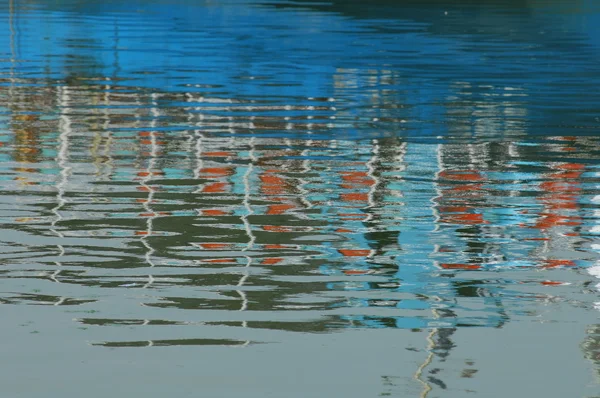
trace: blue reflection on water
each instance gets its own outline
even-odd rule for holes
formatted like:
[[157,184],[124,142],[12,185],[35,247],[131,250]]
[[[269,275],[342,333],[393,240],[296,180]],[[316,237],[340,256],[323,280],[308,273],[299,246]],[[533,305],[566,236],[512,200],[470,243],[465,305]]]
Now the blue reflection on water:
[[[164,91],[196,92],[248,104],[307,105],[306,97],[335,98],[336,116],[329,134],[351,137],[387,134],[417,138],[425,136],[461,136],[494,139],[536,135],[587,135],[597,133],[600,96],[593,88],[600,83],[597,71],[600,47],[597,6],[591,1],[577,1],[577,12],[566,12],[559,2],[532,3],[506,2],[456,7],[447,3],[429,8],[408,3],[402,6],[381,2],[366,8],[354,2],[321,6],[249,1],[233,2],[215,6],[208,3],[172,2],[136,2],[95,4],[91,2],[63,1],[49,5],[12,2],[11,18],[4,19],[3,31],[12,33],[1,38],[0,43],[7,50],[1,67],[15,77],[60,80],[78,77],[100,87],[106,77],[119,84]],[[227,105],[218,113],[232,115]],[[271,113],[263,108],[259,114],[267,116]],[[303,116],[293,110],[288,117]]]

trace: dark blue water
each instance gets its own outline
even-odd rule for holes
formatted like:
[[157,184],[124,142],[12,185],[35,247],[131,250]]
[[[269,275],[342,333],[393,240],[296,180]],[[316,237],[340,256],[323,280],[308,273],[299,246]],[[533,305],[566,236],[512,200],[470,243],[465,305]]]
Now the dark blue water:
[[36,1],[10,0],[0,4],[0,308],[4,316],[0,345],[5,358],[0,380],[9,397],[196,396],[225,397],[387,396],[410,397],[596,397],[599,391],[600,181],[600,32],[600,5],[593,1],[326,1]]

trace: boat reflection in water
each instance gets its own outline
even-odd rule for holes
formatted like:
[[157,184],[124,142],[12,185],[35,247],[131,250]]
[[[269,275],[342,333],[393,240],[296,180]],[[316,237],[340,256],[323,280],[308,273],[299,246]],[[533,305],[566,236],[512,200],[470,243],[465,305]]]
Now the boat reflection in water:
[[[427,8],[411,1],[401,6],[378,0],[367,13],[357,2],[272,4],[244,1],[226,6],[180,2],[108,2],[60,1],[49,4],[9,1],[1,41],[8,50],[0,60],[0,148],[2,285],[0,302],[6,305],[36,304],[74,320],[69,328],[82,332],[81,345],[107,347],[224,346],[245,347],[306,337],[370,333],[368,344],[392,331],[408,341],[414,335],[419,347],[402,342],[411,375],[399,376],[391,370],[381,378],[385,395],[404,394],[410,384],[415,396],[461,384],[480,376],[478,364],[467,353],[479,346],[473,332],[520,342],[507,330],[514,325],[524,337],[539,324],[560,335],[562,325],[575,323],[582,336],[584,356],[597,366],[597,326],[586,317],[597,315],[599,205],[598,167],[600,94],[588,88],[599,85],[597,36],[591,27],[597,15],[589,1],[577,1],[584,12],[566,14],[558,4],[510,1],[460,7],[446,2]],[[465,28],[465,17],[473,18],[473,25]]]
[[[240,299],[249,310],[296,309],[285,300],[298,295],[324,295],[327,300],[299,305],[298,309],[336,310],[343,307],[379,309],[372,315],[338,315],[312,324],[317,330],[344,326],[413,328],[466,325],[499,327],[509,319],[501,297],[510,294],[511,283],[487,280],[489,269],[584,267],[596,256],[587,250],[592,227],[584,224],[586,208],[581,205],[594,199],[582,189],[589,175],[584,162],[567,161],[575,150],[581,156],[595,157],[597,140],[587,137],[554,137],[544,142],[443,143],[433,144],[392,137],[363,140],[299,140],[293,137],[263,137],[269,130],[284,131],[299,128],[291,120],[301,114],[308,133],[329,127],[315,116],[326,112],[329,120],[337,115],[334,99],[310,100],[316,104],[289,111],[282,106],[282,116],[260,116],[261,106],[238,104],[235,100],[202,97],[192,93],[141,93],[129,87],[120,87],[105,79],[102,85],[49,86],[32,95],[31,84],[4,100],[26,106],[37,99],[62,111],[55,117],[30,116],[38,107],[10,110],[11,131],[5,135],[3,150],[11,167],[7,189],[24,194],[33,204],[54,195],[55,205],[29,217],[17,217],[8,225],[29,235],[85,238],[83,247],[73,240],[74,264],[84,264],[99,255],[102,247],[124,245],[129,248],[117,256],[108,256],[99,269],[154,267],[177,270],[201,268],[203,277],[193,274],[149,275],[146,282],[98,277],[79,278],[76,271],[67,278],[73,283],[106,286],[185,286],[238,285],[238,272],[260,290],[220,292],[231,297],[223,302],[161,297],[155,306],[236,308]],[[457,314],[461,298],[479,298],[486,308],[481,318]],[[47,244],[41,239],[39,264],[46,264]],[[403,309],[397,316],[380,316],[385,308]],[[554,284],[542,274],[527,283]],[[555,153],[551,161],[534,160],[549,152]],[[315,272],[333,278],[313,280]],[[374,297],[362,294],[352,297],[352,292],[372,292]],[[219,116],[224,111],[241,116]],[[65,257],[65,244],[57,255]]]

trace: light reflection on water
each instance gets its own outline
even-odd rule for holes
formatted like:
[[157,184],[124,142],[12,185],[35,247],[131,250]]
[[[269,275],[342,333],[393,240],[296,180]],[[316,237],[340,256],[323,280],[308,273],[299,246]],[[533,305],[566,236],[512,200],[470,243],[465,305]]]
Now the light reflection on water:
[[[560,8],[520,7],[514,2],[496,5],[501,12],[492,16],[486,6],[466,6],[433,16],[428,9],[390,6],[363,16],[357,4],[301,7],[245,2],[220,6],[149,3],[91,5],[84,2],[60,2],[53,6],[11,1],[4,12],[5,50],[0,65],[1,264],[0,303],[65,306],[79,328],[128,327],[119,338],[90,341],[94,345],[113,347],[200,345],[244,346],[274,341],[256,330],[321,333],[390,328],[427,331],[427,358],[415,375],[426,391],[447,385],[441,379],[421,375],[435,355],[442,362],[454,346],[453,334],[465,327],[498,328],[517,322],[560,322],[551,308],[584,309],[591,319],[598,308],[597,287],[599,256],[600,94],[589,89],[598,83],[599,36],[582,22],[598,18],[589,2],[581,1],[588,14],[563,14]],[[583,322],[585,357],[597,362],[597,326]],[[160,338],[163,329],[201,331],[201,337]],[[484,14],[465,30],[458,15]],[[142,338],[141,327],[156,330],[156,338]],[[563,34],[545,29],[558,22]],[[467,368],[461,377],[470,378],[478,371]],[[396,7],[409,16],[395,17]]]
[[[46,278],[56,282],[111,288],[149,288],[157,292],[144,305],[167,308],[275,311],[280,310],[318,310],[331,317],[328,321],[310,323],[318,330],[345,326],[426,328],[431,324],[497,326],[510,319],[501,301],[515,297],[514,284],[530,285],[531,295],[542,285],[553,286],[570,274],[539,271],[590,267],[599,257],[593,246],[597,235],[597,137],[547,137],[545,142],[420,143],[396,137],[361,140],[304,140],[293,137],[260,137],[264,127],[255,120],[243,134],[237,132],[239,122],[231,116],[229,137],[210,133],[211,123],[190,99],[187,107],[162,108],[158,105],[168,93],[121,93],[116,100],[109,92],[113,89],[106,83],[104,92],[85,86],[28,87],[5,98],[27,106],[30,96],[46,102],[59,113],[43,119],[26,109],[11,110],[3,140],[5,260],[27,266],[7,270],[6,276]],[[453,312],[450,320],[438,321],[431,307],[464,309],[454,302],[461,297],[476,298],[489,308],[475,318]],[[177,288],[202,287],[207,298],[179,297]],[[522,270],[529,279],[508,281],[497,272]],[[163,118],[186,127],[174,131],[157,127]],[[5,300],[54,302],[34,295]],[[279,123],[281,116],[264,119],[263,126]],[[55,297],[63,303],[76,303],[80,298]],[[97,111],[86,104],[103,101],[105,106]]]

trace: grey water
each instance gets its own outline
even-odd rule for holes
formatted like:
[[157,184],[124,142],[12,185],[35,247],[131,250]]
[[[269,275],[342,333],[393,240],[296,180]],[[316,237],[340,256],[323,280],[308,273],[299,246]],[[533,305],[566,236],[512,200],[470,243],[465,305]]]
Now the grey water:
[[2,397],[412,397],[599,397],[600,387],[600,4],[594,0],[393,1],[169,0],[95,1],[73,0],[0,0],[0,153],[0,389]]

